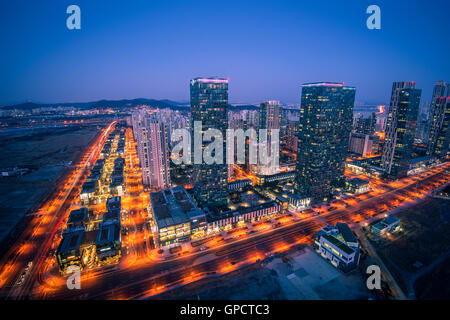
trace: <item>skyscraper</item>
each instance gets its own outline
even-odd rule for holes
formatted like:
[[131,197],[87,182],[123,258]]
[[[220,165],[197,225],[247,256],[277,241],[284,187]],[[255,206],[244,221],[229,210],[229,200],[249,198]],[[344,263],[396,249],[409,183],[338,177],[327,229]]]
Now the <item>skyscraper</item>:
[[137,111],[132,116],[133,129],[138,145],[138,154],[141,166],[144,186],[152,188],[169,188],[171,184],[170,180],[169,165],[169,152],[168,129],[165,123],[155,114],[148,114],[143,111]]
[[[197,201],[203,204],[216,205],[223,205],[227,203],[227,197],[228,167],[226,163],[226,130],[228,126],[228,79],[214,78],[196,78],[190,81],[191,117],[191,124],[193,129],[196,122],[201,122],[202,127],[201,130],[203,135],[209,128],[219,130],[222,134],[224,143],[223,148],[223,159],[222,164],[207,164],[203,161],[199,164],[194,163],[194,171],[193,175],[194,189],[194,195]],[[201,142],[201,148],[202,152],[209,143]]]
[[260,125],[260,129],[280,129],[280,115],[281,117],[280,109],[280,105],[279,101],[271,100],[273,101],[265,101],[260,104],[260,119],[259,117]]
[[434,87],[430,108],[430,127],[427,154],[435,154],[440,157],[445,158],[449,149],[449,133],[450,109],[450,84],[439,80]]
[[292,116],[288,121],[287,127],[286,130],[286,148],[295,153],[297,153],[298,143],[298,139],[297,135],[298,125],[299,118],[297,117]]
[[375,133],[376,125],[376,121],[377,121],[375,112],[374,112],[367,118],[362,115],[356,118],[355,125],[354,129],[356,133],[360,133],[368,135],[372,135]]
[[393,85],[389,111],[386,123],[386,131],[381,163],[381,165],[385,172],[392,177],[402,177],[407,175],[409,164],[411,157],[418,116],[421,93],[421,89],[415,89],[415,82],[394,82]]
[[[260,104],[260,115],[259,120],[260,122],[259,129],[267,129],[267,134],[266,149],[268,157],[272,157],[272,152],[279,152],[279,148],[276,148],[276,144],[280,141],[275,141],[276,137],[274,134],[273,130],[280,130],[280,120],[281,116],[280,105],[279,101],[271,100],[273,101],[266,101]],[[260,161],[257,172],[260,174],[268,175],[277,173],[278,168],[272,163],[264,164]]]
[[295,184],[295,189],[298,194],[312,197],[314,202],[319,202],[329,198],[333,186],[343,186],[345,162],[348,146],[349,135],[352,127],[353,111],[355,96],[355,88],[346,86],[342,83],[324,82],[322,83],[309,83],[303,84],[298,132],[297,173]]

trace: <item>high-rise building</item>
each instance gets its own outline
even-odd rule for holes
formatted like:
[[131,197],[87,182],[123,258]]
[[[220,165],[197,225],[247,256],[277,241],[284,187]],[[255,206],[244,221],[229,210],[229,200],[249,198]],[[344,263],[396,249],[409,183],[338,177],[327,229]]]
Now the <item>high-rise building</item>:
[[392,177],[402,177],[407,175],[413,149],[414,138],[416,129],[421,93],[421,89],[415,89],[415,82],[394,82],[393,85],[389,111],[386,123],[386,130],[382,156],[381,165],[385,172]]
[[368,135],[373,135],[375,132],[376,128],[376,124],[377,120],[375,111],[367,118],[362,115],[356,118],[355,122],[355,126],[354,128],[356,133],[360,133]]
[[343,187],[345,182],[344,177],[345,161],[347,154],[349,137],[352,127],[353,111],[356,88],[342,85],[344,83],[324,82],[322,83],[309,83],[303,84],[298,132],[297,173],[295,184],[295,190],[299,195],[312,197],[314,203],[329,199],[333,186]]
[[[191,117],[191,125],[193,130],[195,126],[195,122],[201,122],[201,130],[203,135],[209,128],[219,130],[222,134],[224,144],[223,147],[223,160],[221,164],[215,163],[211,164],[207,164],[203,161],[199,164],[194,160],[193,180],[194,184],[194,195],[197,201],[202,204],[217,205],[223,205],[227,203],[227,197],[228,167],[226,161],[226,130],[228,127],[228,79],[214,78],[196,78],[190,81]],[[210,142],[201,142],[201,148],[202,152]],[[192,137],[195,137],[193,132]]]
[[286,140],[285,144],[287,149],[295,153],[297,153],[298,143],[297,132],[298,128],[298,124],[299,118],[297,117],[293,117],[290,119],[288,119],[288,122],[286,130]]
[[260,104],[260,115],[259,119],[260,123],[260,129],[280,129],[280,119],[281,115],[280,110],[280,105],[279,101],[271,100],[273,101],[266,101]]
[[351,133],[350,135],[349,150],[350,152],[364,157],[377,155],[379,152],[379,146],[380,144],[378,135],[371,135],[360,133]]
[[[268,159],[271,159],[273,157],[272,152],[279,152],[279,146],[278,148],[275,146],[279,145],[279,141],[274,141],[280,136],[275,136],[273,130],[279,130],[281,117],[280,105],[279,101],[271,100],[273,101],[266,101],[260,104],[260,115],[259,120],[260,122],[259,129],[266,129],[267,131],[266,150]],[[279,168],[275,166],[275,164],[269,161],[266,165],[263,161],[259,161],[256,172],[260,174],[269,175],[277,173]],[[259,137],[260,142],[262,137]]]
[[168,128],[163,120],[156,114],[147,114],[145,111],[141,110],[133,113],[132,117],[133,131],[138,145],[137,148],[142,171],[143,181],[144,186],[158,189],[165,188],[169,188],[171,184],[170,180],[169,163],[169,137]]
[[428,139],[428,145],[427,154],[435,154],[440,157],[445,158],[449,150],[450,134],[449,126],[450,118],[450,83],[446,83],[442,81],[438,81],[435,86],[433,92],[432,101],[430,107],[430,129]]

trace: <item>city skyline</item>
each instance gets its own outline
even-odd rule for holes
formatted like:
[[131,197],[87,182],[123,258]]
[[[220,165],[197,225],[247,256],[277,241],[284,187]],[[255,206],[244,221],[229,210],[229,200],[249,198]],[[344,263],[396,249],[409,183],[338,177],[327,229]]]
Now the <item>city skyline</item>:
[[[446,58],[449,44],[445,41],[439,41],[445,34],[445,13],[449,3],[444,1],[395,3],[381,1],[382,23],[381,30],[369,30],[365,25],[367,3],[351,1],[341,4],[282,3],[276,4],[246,2],[242,5],[232,1],[218,11],[218,5],[199,2],[180,4],[172,12],[166,4],[155,2],[137,2],[132,6],[123,9],[117,4],[79,1],[82,14],[81,30],[68,30],[65,26],[65,5],[27,4],[29,11],[21,11],[20,3],[9,4],[2,19],[5,25],[0,32],[0,41],[8,48],[0,65],[3,71],[0,77],[0,105],[8,105],[30,101],[53,103],[95,101],[103,99],[131,99],[141,97],[189,101],[189,93],[185,86],[186,81],[197,75],[226,77],[230,79],[230,103],[253,103],[275,99],[287,103],[299,103],[301,84],[322,80],[348,83],[358,88],[356,101],[368,104],[386,104],[389,100],[389,82],[413,80],[423,89],[425,98],[431,95],[435,81],[448,79],[450,68]],[[221,41],[188,42],[192,32],[201,40],[213,39],[215,28],[209,29],[204,25],[213,25],[217,21],[224,26],[219,34]],[[29,39],[26,43],[15,41],[21,37]],[[404,33],[404,25],[412,32]],[[260,50],[269,44],[270,50]],[[235,24],[227,23],[232,18]],[[30,28],[37,25],[41,28]]]
[[0,237],[0,300],[172,300],[156,306],[168,317],[263,315],[280,318],[275,301],[326,300],[449,300],[450,227],[450,66],[448,58],[448,0],[421,1],[357,0],[342,1],[254,0],[218,2],[169,0],[117,2],[79,0],[75,3],[25,3],[19,0],[7,5],[0,3],[0,42],[4,48],[0,62]]

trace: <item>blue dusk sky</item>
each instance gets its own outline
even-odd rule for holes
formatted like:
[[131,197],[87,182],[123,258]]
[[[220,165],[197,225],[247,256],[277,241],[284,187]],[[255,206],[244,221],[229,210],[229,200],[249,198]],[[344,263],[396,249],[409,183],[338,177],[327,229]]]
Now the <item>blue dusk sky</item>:
[[[189,101],[189,79],[200,76],[216,76],[229,78],[229,100],[233,103],[257,103],[263,100],[276,99],[286,103],[300,103],[301,83],[319,81],[339,81],[357,87],[356,101],[371,104],[388,103],[393,81],[413,80],[422,90],[422,100],[430,100],[433,85],[438,80],[450,81],[450,47],[448,14],[450,10],[450,0],[416,1],[412,0],[390,1],[373,0],[321,1],[246,1],[210,1],[133,0],[125,1],[1,0],[0,5],[0,106],[28,101],[43,102],[78,102],[105,99],[151,98]],[[66,7],[76,3],[81,9],[81,30],[68,30],[66,26]],[[381,30],[368,30],[366,9],[371,3],[381,7]]]

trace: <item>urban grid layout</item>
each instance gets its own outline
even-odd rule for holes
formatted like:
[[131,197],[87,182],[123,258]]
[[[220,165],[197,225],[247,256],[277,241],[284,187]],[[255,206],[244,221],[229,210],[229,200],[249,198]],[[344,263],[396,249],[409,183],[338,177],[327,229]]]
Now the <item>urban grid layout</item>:
[[[358,81],[329,81],[336,73],[317,81],[317,75],[296,84],[293,103],[282,102],[269,88],[257,102],[236,103],[235,88],[243,84],[230,67],[230,75],[216,76],[202,70],[181,81],[186,101],[141,98],[97,100],[93,102],[44,103],[40,102],[7,103],[0,107],[0,182],[1,194],[0,239],[0,298],[6,300],[343,300],[395,300],[448,299],[450,251],[450,81],[437,78],[431,83],[389,79],[386,103],[360,103]],[[82,32],[89,27],[87,7],[80,29],[63,32]],[[123,73],[117,76],[121,84],[131,80]],[[109,91],[127,92],[114,87],[111,79]]]

